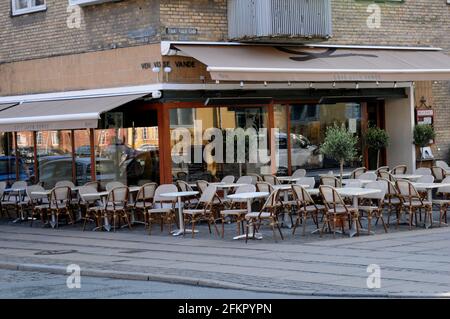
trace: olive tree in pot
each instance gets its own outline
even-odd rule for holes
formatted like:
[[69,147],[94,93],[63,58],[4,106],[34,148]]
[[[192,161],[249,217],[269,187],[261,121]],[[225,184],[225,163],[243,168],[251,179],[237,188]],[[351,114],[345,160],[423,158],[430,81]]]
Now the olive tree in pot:
[[380,167],[380,154],[382,149],[388,147],[389,143],[389,137],[386,131],[377,127],[368,127],[365,137],[367,148],[377,151],[377,168]]
[[340,166],[340,180],[342,185],[343,169],[344,163],[347,161],[353,160],[357,154],[356,146],[358,142],[358,137],[354,135],[344,126],[346,125],[339,126],[335,124],[327,128],[326,133],[325,139],[320,149],[322,153],[326,156],[335,160],[339,162]]
[[430,144],[430,140],[434,139],[436,134],[432,126],[428,124],[419,124],[414,127],[413,136],[414,140],[414,144],[419,147],[420,151],[419,160],[420,158],[420,168],[422,165],[423,155],[423,148],[428,146]]

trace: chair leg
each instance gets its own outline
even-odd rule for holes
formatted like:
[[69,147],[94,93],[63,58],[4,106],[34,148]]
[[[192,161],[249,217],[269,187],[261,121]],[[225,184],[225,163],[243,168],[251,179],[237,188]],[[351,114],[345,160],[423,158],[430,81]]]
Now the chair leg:
[[306,211],[303,216],[303,236],[307,235],[306,234],[306,228],[307,216]]
[[372,218],[372,212],[368,212],[368,234],[370,235],[371,230]]
[[195,234],[195,219],[193,216],[192,221],[192,238],[194,238]]

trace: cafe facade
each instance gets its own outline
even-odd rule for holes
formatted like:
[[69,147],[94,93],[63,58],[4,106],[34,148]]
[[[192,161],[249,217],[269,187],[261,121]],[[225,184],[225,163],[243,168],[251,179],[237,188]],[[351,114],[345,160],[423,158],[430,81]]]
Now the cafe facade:
[[[310,44],[304,45],[258,44],[234,42],[199,42],[163,41],[155,44],[31,60],[0,65],[0,81],[2,88],[0,99],[0,119],[2,179],[11,182],[15,180],[39,181],[50,188],[59,180],[68,179],[80,184],[93,180],[104,182],[116,180],[132,185],[148,182],[169,183],[176,179],[197,180],[216,180],[226,175],[267,174],[287,175],[302,167],[314,176],[337,168],[337,163],[321,155],[320,146],[330,125],[344,125],[359,138],[357,158],[346,164],[348,169],[361,166],[373,168],[376,162],[375,154],[366,148],[364,136],[368,126],[377,126],[386,130],[390,137],[389,147],[382,152],[382,163],[391,166],[404,163],[414,172],[417,155],[412,135],[416,119],[416,110],[429,82],[450,80],[450,58],[437,48]],[[258,156],[253,156],[255,149],[250,146],[251,134],[256,134]],[[239,136],[244,135],[243,156],[238,156]],[[210,134],[210,128],[223,133],[221,137]],[[178,143],[188,141],[189,147],[180,148]],[[232,131],[231,139],[225,138]]]

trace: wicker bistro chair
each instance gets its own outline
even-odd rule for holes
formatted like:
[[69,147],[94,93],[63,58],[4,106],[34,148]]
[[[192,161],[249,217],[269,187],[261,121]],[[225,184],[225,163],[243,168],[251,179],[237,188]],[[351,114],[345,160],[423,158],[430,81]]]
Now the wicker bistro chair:
[[101,183],[98,181],[89,181],[91,182],[87,182],[82,186],[90,186],[94,188],[95,188],[96,191],[99,191],[100,189]]
[[[195,196],[185,197],[184,200],[184,207],[187,208],[193,208],[198,202],[198,196],[194,195]],[[176,180],[176,185],[180,191],[185,192],[189,191],[193,191],[192,187],[186,182],[184,181],[178,180],[177,182]]]
[[362,174],[361,174],[356,178],[359,180],[367,180],[376,181],[377,179],[377,174],[376,174],[372,172],[366,172]]
[[435,178],[436,183],[437,182],[440,182],[445,179],[448,174],[450,173],[446,171],[446,170],[442,168],[437,166],[434,166],[430,169],[432,170],[432,174]]
[[379,171],[378,174],[379,179],[385,179],[392,182],[395,182],[396,178],[389,172],[385,171]]
[[157,187],[154,193],[152,207],[146,209],[145,214],[146,215],[145,219],[148,226],[149,235],[151,235],[152,225],[155,221],[160,223],[161,233],[164,229],[164,224],[169,225],[169,233],[171,232],[173,224],[176,224],[175,207],[177,201],[177,197],[164,197],[160,194],[169,193],[173,193],[178,191],[177,187],[172,184],[164,184]]
[[55,187],[62,187],[66,186],[72,189],[73,188],[75,187],[74,183],[72,181],[64,180],[62,181],[60,181],[56,182]]
[[[441,187],[437,189],[436,195],[440,196],[440,198],[432,200],[432,204],[438,206],[439,208],[440,215],[439,220],[439,225],[440,227],[443,223],[447,224],[447,214],[448,208],[450,205],[450,187]],[[450,176],[443,178],[442,183],[450,183]]]
[[380,172],[389,172],[389,166],[383,166],[379,167],[379,168],[375,170],[375,174],[379,177],[381,177],[380,174]]
[[316,183],[316,181],[314,177],[301,177],[300,179],[295,182],[295,184],[300,185],[308,185],[308,188],[314,188]]
[[[16,212],[17,219],[20,215],[20,202],[24,200],[25,192],[21,191],[11,191],[3,195],[3,200],[1,201],[1,205],[4,210],[5,211],[8,218],[10,218],[9,210],[12,209]],[[28,184],[24,181],[17,181],[12,184],[11,188],[14,189],[26,189],[27,185]]]
[[147,216],[146,211],[151,208],[152,208],[155,192],[158,185],[154,182],[150,182],[145,184],[141,186],[133,202],[128,204],[128,209],[132,211],[136,215],[137,214],[141,215],[142,219],[145,223]]
[[[351,219],[359,219],[359,213],[357,209],[350,205],[347,205],[339,194],[333,186],[323,185],[318,188],[322,197],[325,208],[324,221],[321,232],[321,237],[326,225],[327,225],[329,230],[333,229],[333,237],[335,237],[336,231],[336,225],[339,219],[341,222],[342,232],[344,232],[344,222],[348,220],[349,228],[351,228]],[[359,224],[360,223],[356,222],[356,231],[359,236]],[[333,220],[333,226],[331,229],[330,221]]]
[[204,190],[208,187],[209,184],[210,183],[204,180],[197,180],[196,182],[197,188],[200,193],[201,194],[202,194]]
[[296,221],[293,225],[293,229],[292,233],[293,237],[297,228],[301,220],[303,227],[303,236],[306,232],[306,225],[308,217],[312,219],[318,230],[319,228],[319,223],[318,218],[318,214],[325,211],[325,206],[316,204],[309,194],[306,189],[299,185],[293,184],[292,188],[294,199],[297,203],[297,207],[298,213]]
[[277,177],[274,175],[264,175],[263,178],[264,181],[272,185],[277,185],[281,184]]
[[358,177],[366,172],[367,172],[367,168],[365,167],[359,167],[361,168],[357,168],[351,172],[350,177],[352,179],[357,179]]
[[437,160],[435,165],[442,168],[447,171],[450,171],[450,167],[449,166],[446,162],[441,160]]
[[341,187],[341,184],[339,179],[333,176],[322,176],[320,179],[320,184],[322,185],[331,186],[337,188]]
[[305,169],[297,169],[297,170],[293,172],[292,177],[296,177],[294,178],[301,177],[305,177],[307,172],[306,171]]
[[111,190],[115,188],[127,186],[120,182],[114,181],[112,182],[108,182],[105,187],[106,191],[110,192]]
[[264,204],[259,212],[250,212],[245,215],[245,219],[247,220],[246,227],[246,244],[248,241],[248,237],[250,228],[253,227],[253,236],[255,236],[256,231],[260,229],[262,222],[269,221],[269,225],[271,226],[274,240],[276,241],[276,236],[275,227],[277,228],[279,233],[282,240],[284,239],[278,220],[279,198],[279,194],[278,190],[274,190],[269,196],[266,200]]
[[229,184],[234,183],[235,179],[236,178],[232,175],[228,175],[224,177],[223,177],[221,181],[223,183]]
[[398,165],[396,166],[389,172],[393,175],[397,175],[406,174],[407,170],[407,166],[405,165]]
[[417,168],[415,172],[416,175],[428,176],[432,175],[432,170],[430,168],[420,167],[421,168]]
[[394,209],[395,213],[398,220],[400,216],[400,212],[402,204],[402,200],[399,192],[394,182],[384,178],[379,178],[378,181],[380,182],[384,182],[386,186],[386,192],[385,197],[383,201],[383,206],[385,209],[387,205],[388,215],[387,225],[389,228],[392,212]]
[[74,219],[70,208],[71,200],[71,188],[67,186],[62,186],[60,187],[56,187],[52,189],[50,196],[50,200],[49,211],[51,215],[55,215],[56,220],[55,223],[55,227],[58,228],[59,226],[59,221],[60,215],[65,215],[67,222],[74,225]]
[[[409,215],[409,229],[412,230],[412,222],[414,217],[417,225],[417,210],[419,210],[420,215],[423,208],[425,211],[425,225],[426,223],[427,216],[429,216],[431,221],[431,227],[433,226],[432,209],[432,203],[422,199],[420,194],[413,185],[412,183],[407,180],[396,180],[396,186],[399,191],[400,195],[402,199],[402,203],[399,217],[404,209]],[[397,227],[400,222],[400,218],[398,218],[397,221]]]
[[[247,201],[245,200],[239,200],[235,199],[230,202],[230,208],[225,210],[220,211],[220,217],[222,224],[222,238],[224,238],[224,227],[226,218],[229,217],[233,220],[234,219],[237,225],[237,235],[241,235],[241,225],[242,227],[242,231],[244,231],[245,216],[249,209],[246,207]],[[254,192],[256,192],[256,185],[244,185],[239,187],[238,187],[235,193],[236,194]]]
[[244,176],[239,177],[237,181],[235,182],[238,184],[253,184],[254,180],[255,179],[251,176],[246,175]]
[[387,186],[386,181],[377,181],[366,184],[365,188],[370,189],[375,189],[380,191],[379,193],[366,195],[364,198],[365,202],[369,205],[360,205],[359,210],[367,214],[368,224],[368,232],[370,235],[372,224],[372,220],[375,216],[377,223],[380,219],[383,226],[386,233],[387,233],[387,227],[383,217],[384,200],[386,195],[388,184]]
[[[22,202],[22,210],[26,210],[30,211],[31,222],[30,223],[30,227],[32,227],[33,221],[36,215],[40,216],[42,223],[45,223],[45,215],[49,207],[48,198],[47,196],[42,196],[33,194],[33,192],[41,192],[46,190],[40,185],[31,185],[27,187],[26,192],[27,196],[26,200]],[[43,211],[38,209],[39,205],[44,205],[45,209]]]
[[215,207],[214,200],[216,196],[216,186],[210,184],[203,192],[195,209],[187,209],[183,210],[183,216],[185,225],[190,222],[192,225],[192,238],[194,238],[195,232],[195,224],[203,220],[207,221],[210,234],[211,234],[211,224],[213,224],[218,235],[219,235],[219,231],[216,224],[214,211],[213,211]]
[[256,185],[257,182],[262,181],[263,181],[263,179],[260,175],[253,173],[247,173],[247,176],[251,176],[252,178],[252,184],[255,185]]
[[83,232],[85,228],[88,221],[95,221],[97,227],[101,227],[101,220],[100,215],[102,214],[97,214],[95,210],[90,210],[90,208],[96,206],[97,201],[101,201],[101,196],[97,195],[92,196],[87,194],[94,194],[98,193],[98,190],[94,184],[89,184],[91,185],[86,185],[79,187],[78,192],[78,205],[80,209],[84,220],[83,225]]

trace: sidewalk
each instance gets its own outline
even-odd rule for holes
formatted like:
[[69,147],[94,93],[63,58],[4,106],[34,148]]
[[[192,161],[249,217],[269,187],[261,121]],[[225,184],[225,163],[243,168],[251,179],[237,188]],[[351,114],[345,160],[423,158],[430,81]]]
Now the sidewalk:
[[[251,241],[247,245],[242,241],[195,239],[162,235],[146,236],[143,232],[129,233],[84,232],[66,227],[57,230],[4,225],[0,227],[0,268],[38,271],[65,274],[66,266],[74,263],[80,265],[83,275],[123,279],[150,280],[206,286],[288,294],[327,296],[396,297],[450,297],[450,229],[446,227],[331,240],[327,239],[293,245],[280,242]],[[370,263],[381,266],[381,289],[368,289],[366,281],[369,274],[365,271]]]

